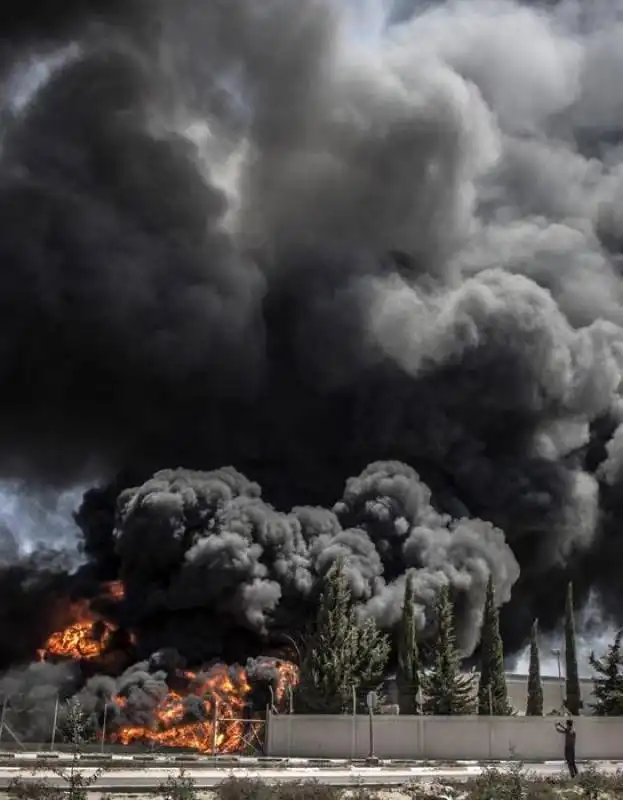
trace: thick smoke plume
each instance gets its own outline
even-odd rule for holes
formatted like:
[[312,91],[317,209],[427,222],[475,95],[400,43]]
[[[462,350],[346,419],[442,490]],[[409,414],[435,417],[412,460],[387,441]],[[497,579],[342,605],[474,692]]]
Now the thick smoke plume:
[[371,464],[359,478],[349,480],[344,497],[332,510],[301,506],[282,514],[260,499],[259,488],[231,469],[212,473],[160,472],[140,487],[123,492],[119,498],[117,523],[114,532],[121,576],[134,617],[128,621],[133,630],[144,631],[141,640],[154,649],[162,638],[196,664],[229,651],[245,630],[256,634],[259,642],[271,629],[296,630],[313,595],[316,577],[327,573],[338,558],[342,560],[356,599],[389,630],[400,618],[405,575],[413,573],[422,631],[430,621],[425,612],[432,606],[440,585],[452,585],[465,603],[465,621],[461,628],[463,648],[471,654],[477,642],[482,604],[489,574],[493,574],[501,603],[507,600],[519,571],[502,533],[486,521],[463,519],[455,522],[431,508],[430,493],[412,468],[392,462]]
[[[623,30],[617,3],[530,5],[500,0],[428,4],[379,2],[375,14],[332,0],[237,0],[166,0],[108,4],[23,2],[3,12],[0,184],[0,464],[5,475],[48,487],[96,477],[109,485],[88,492],[78,516],[87,564],[75,575],[18,563],[1,567],[3,595],[34,610],[44,590],[83,592],[101,580],[124,580],[123,626],[135,631],[139,658],[173,646],[192,664],[218,657],[241,663],[281,635],[300,629],[314,603],[318,578],[341,556],[360,607],[390,629],[398,618],[405,577],[414,575],[420,629],[429,626],[431,602],[442,582],[452,586],[457,605],[461,646],[470,655],[478,642],[484,586],[493,574],[509,653],[520,647],[537,615],[544,629],[556,627],[569,578],[582,604],[592,591],[606,615],[621,620],[621,372],[623,357],[621,57]],[[22,638],[2,633],[2,664],[28,660],[36,636],[31,625]]]

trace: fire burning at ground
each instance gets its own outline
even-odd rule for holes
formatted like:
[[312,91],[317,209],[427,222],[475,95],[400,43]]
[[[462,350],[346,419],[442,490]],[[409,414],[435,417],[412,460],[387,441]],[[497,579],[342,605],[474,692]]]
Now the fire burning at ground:
[[[103,704],[103,736],[109,741],[126,745],[137,743],[223,754],[241,751],[257,732],[260,722],[249,709],[249,700],[253,687],[248,670],[242,667],[216,664],[198,671],[175,670],[175,688],[170,688],[153,704],[149,724],[131,724],[135,709],[135,685],[115,694]],[[93,664],[104,663],[116,645],[114,639],[119,627],[93,609],[91,601],[83,599],[71,604],[67,614],[74,620],[63,629],[51,634],[37,654],[40,662],[76,661]],[[299,683],[298,667],[290,662],[264,656],[255,662],[255,669],[265,675],[271,674],[271,698],[277,708],[286,707],[288,691]],[[122,602],[124,596],[123,584],[117,581],[105,584],[98,598]],[[125,641],[134,641],[131,631]]]
[[[244,718],[247,696],[251,690],[245,670],[241,668],[229,668],[224,665],[215,665],[205,676],[187,672],[189,683],[187,695],[170,691],[154,710],[154,725],[151,729],[143,726],[124,727],[113,735],[113,739],[123,744],[138,742],[180,748],[190,748],[204,752],[232,753],[242,749],[245,734],[253,734],[254,721]],[[116,697],[116,705],[125,706],[129,700],[123,697]],[[191,696],[197,701],[194,708],[190,707],[187,701]]]

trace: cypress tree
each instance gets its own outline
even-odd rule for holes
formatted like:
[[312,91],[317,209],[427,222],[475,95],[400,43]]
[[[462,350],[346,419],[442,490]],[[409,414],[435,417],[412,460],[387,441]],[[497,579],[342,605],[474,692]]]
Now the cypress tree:
[[407,714],[420,714],[419,699],[421,666],[417,641],[417,634],[415,622],[414,590],[411,576],[409,576],[405,584],[403,609],[399,632],[397,681],[399,690],[399,700],[401,712]]
[[623,716],[623,654],[621,646],[623,631],[618,631],[613,644],[609,646],[606,654],[598,660],[592,652],[589,661],[596,674],[593,680],[595,702],[592,707],[596,716]]
[[425,682],[426,696],[425,709],[426,713],[437,715],[452,715],[471,714],[474,709],[474,694],[471,676],[460,673],[460,655],[457,648],[454,629],[453,610],[448,588],[443,586],[438,595],[436,610],[438,628],[431,668]]
[[320,599],[315,625],[304,641],[299,685],[297,689],[297,706],[312,713],[344,713],[351,710],[353,687],[357,693],[363,688],[373,688],[379,683],[385,669],[389,653],[389,642],[386,636],[380,632],[371,618],[360,625],[342,565],[339,561],[326,576]]
[[528,694],[526,712],[526,716],[543,716],[543,693],[540,669],[540,657],[537,638],[538,630],[538,622],[536,619],[532,625],[530,644],[530,654],[528,684]]
[[566,699],[565,704],[569,712],[573,715],[579,715],[582,704],[578,670],[574,615],[573,588],[572,583],[568,583],[565,613],[565,653],[566,675]]
[[500,633],[500,619],[495,602],[495,589],[493,585],[493,577],[490,576],[487,586],[480,644],[480,680],[478,684],[478,713],[499,716],[510,714],[510,707],[508,701],[508,691],[506,687],[506,676],[504,672],[504,650]]

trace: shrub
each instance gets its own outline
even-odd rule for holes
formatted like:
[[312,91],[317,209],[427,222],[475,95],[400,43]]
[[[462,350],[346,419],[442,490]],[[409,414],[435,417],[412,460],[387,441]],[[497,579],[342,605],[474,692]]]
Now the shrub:
[[161,784],[156,795],[164,800],[199,800],[199,795],[194,780],[186,774],[185,770],[180,769],[178,776],[170,776],[165,783]]
[[469,795],[470,800],[524,800],[526,782],[522,765],[518,762],[508,770],[502,770],[496,767],[486,767],[480,775],[468,784]]
[[[257,779],[245,779],[231,778],[218,785],[217,790],[219,800],[341,800],[343,792],[340,788],[322,784],[315,781],[310,781],[269,784]],[[363,800],[362,791],[363,787],[359,787],[358,794],[358,800]],[[366,797],[371,800],[370,795]]]
[[259,780],[232,777],[224,781],[217,786],[216,791],[219,800],[271,800],[273,795],[272,788],[264,782]]
[[591,763],[580,772],[577,781],[577,785],[581,788],[582,796],[586,800],[601,800],[605,797],[619,797],[623,796],[623,773],[620,771],[614,774],[608,774],[600,773]]

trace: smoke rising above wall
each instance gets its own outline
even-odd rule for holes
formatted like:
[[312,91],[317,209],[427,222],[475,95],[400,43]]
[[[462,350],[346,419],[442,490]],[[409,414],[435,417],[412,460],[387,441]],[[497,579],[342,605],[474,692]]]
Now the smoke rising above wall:
[[429,612],[440,586],[451,585],[464,607],[460,642],[469,654],[477,644],[484,595],[489,575],[494,576],[500,602],[506,601],[518,576],[517,563],[501,532],[485,521],[464,519],[456,522],[432,509],[429,491],[412,468],[399,463],[381,462],[370,465],[359,478],[350,479],[343,499],[331,510],[300,506],[289,513],[278,512],[259,497],[259,488],[231,469],[208,473],[172,471],[161,472],[141,486],[121,493],[114,535],[133,631],[152,626],[160,628],[169,620],[192,619],[192,624],[173,624],[165,640],[194,663],[206,662],[227,650],[232,628],[239,637],[246,631],[256,634],[258,641],[279,629],[285,632],[300,629],[307,605],[314,600],[315,578],[326,574],[339,558],[342,562],[356,600],[388,630],[399,621],[406,575],[413,575],[419,626],[424,633],[433,621]]
[[[574,579],[579,603],[596,591],[607,615],[621,616],[618,462],[622,369],[621,199],[623,186],[618,69],[623,29],[600,2],[588,13],[567,2],[545,8],[498,0],[385,8],[388,21],[373,38],[354,35],[340,6],[326,0],[209,3],[198,0],[161,1],[151,4],[65,4],[53,16],[39,3],[6,11],[0,165],[0,465],[5,476],[30,480],[34,486],[66,485],[95,475],[114,484],[88,494],[79,515],[87,564],[80,577],[122,578],[145,658],[163,646],[178,647],[190,661],[235,648],[235,640],[299,627],[314,596],[315,579],[341,554],[362,609],[390,625],[396,620],[405,575],[415,569],[422,628],[438,583],[448,581],[460,598],[460,639],[466,653],[477,645],[483,588],[491,572],[495,577],[509,651],[521,646],[536,615],[546,630],[560,619],[566,580]],[[23,105],[14,103],[15,74],[35,56],[52,65]]]

